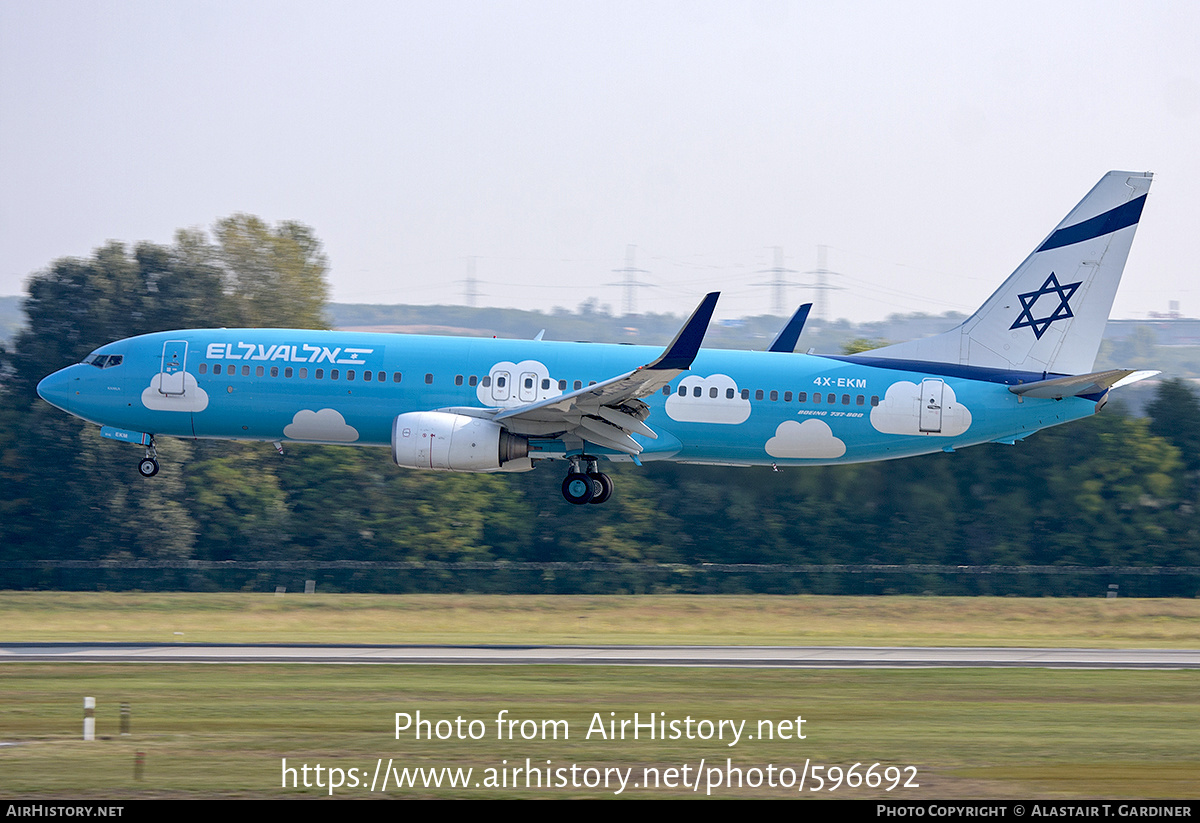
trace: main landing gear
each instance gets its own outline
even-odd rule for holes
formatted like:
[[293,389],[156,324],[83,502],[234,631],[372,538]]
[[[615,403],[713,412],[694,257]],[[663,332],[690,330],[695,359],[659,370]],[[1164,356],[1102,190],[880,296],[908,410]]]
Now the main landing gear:
[[[570,458],[570,469],[562,485],[562,492],[565,499],[572,504],[581,505],[590,503],[599,504],[606,502],[613,493],[614,485],[609,476],[598,471],[598,461],[595,457],[579,456]],[[581,472],[581,462],[586,462],[586,472]]]
[[150,442],[147,446],[144,458],[139,462],[138,471],[142,476],[147,478],[155,476],[159,471],[160,467],[157,458],[156,446],[152,437]]

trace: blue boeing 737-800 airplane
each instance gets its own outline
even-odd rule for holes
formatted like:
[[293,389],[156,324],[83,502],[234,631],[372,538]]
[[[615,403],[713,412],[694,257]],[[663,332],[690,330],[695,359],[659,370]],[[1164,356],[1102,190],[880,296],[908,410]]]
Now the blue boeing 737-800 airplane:
[[1101,180],[985,303],[960,326],[943,334],[855,355],[805,355],[792,352],[809,308],[804,305],[766,352],[701,349],[718,294],[708,294],[663,352],[638,346],[278,329],[202,329],[149,334],[104,345],[79,363],[48,376],[37,386],[40,397],[67,412],[102,426],[102,435],[146,447],[139,469],[147,478],[158,472],[154,439],[159,436],[285,442],[390,446],[392,460],[401,467],[466,472],[525,471],[542,459],[568,462],[562,493],[572,504],[603,503],[614,489],[598,463],[664,460],[699,464],[804,466],[892,459],[990,442],[1013,443],[1043,428],[1091,415],[1104,405],[1110,389],[1158,373],[1132,370],[1091,371],[1150,184],[1151,174],[1113,171]]

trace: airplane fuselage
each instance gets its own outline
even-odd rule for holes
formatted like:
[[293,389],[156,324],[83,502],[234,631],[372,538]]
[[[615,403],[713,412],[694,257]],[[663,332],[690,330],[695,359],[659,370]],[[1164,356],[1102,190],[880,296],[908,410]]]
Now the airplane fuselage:
[[[38,388],[46,399],[76,416],[122,432],[192,438],[389,446],[394,422],[399,414],[437,410],[480,416],[559,396],[638,368],[659,351],[645,346],[277,329],[214,329],[156,333],[114,342],[96,350],[84,363],[59,371]],[[1046,376],[948,365],[862,362],[871,358],[842,358],[789,353],[701,349],[688,370],[642,400],[650,409],[646,422],[659,437],[632,436],[643,449],[636,459],[739,465],[816,465],[898,458],[993,441],[1012,442],[1036,430],[1093,414],[1100,398],[1021,399],[1007,387]],[[544,431],[526,429],[532,460],[569,456],[572,446],[547,424]],[[592,445],[586,451],[618,462],[634,459],[629,454]]]

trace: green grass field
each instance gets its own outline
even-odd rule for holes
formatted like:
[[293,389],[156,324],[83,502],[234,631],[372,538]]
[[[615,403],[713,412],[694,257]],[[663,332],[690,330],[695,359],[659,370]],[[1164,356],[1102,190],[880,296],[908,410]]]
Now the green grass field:
[[1200,600],[942,597],[717,596],[713,595],[599,596],[268,594],[96,593],[0,592],[0,641],[75,641],[353,643],[876,645],[953,645],[1200,648]]
[[[603,770],[619,770],[630,781],[620,797],[702,796],[718,774],[714,797],[799,797],[798,785],[770,787],[765,780],[796,781],[808,762],[805,797],[992,798],[1195,798],[1200,781],[1200,672],[1008,669],[830,670],[535,666],[110,665],[65,663],[0,665],[0,744],[0,775],[0,795],[6,798],[269,797],[325,796],[328,788],[283,786],[283,757],[303,783],[302,766],[342,769],[347,783],[334,795],[365,799],[378,762],[404,768],[474,770],[466,788],[387,788],[390,797],[603,797],[616,795],[619,774]],[[1,593],[0,640],[130,640],[346,642],[772,643],[1127,646],[1196,647],[1199,620],[1195,601],[904,598],[315,596]],[[593,720],[631,719],[634,712],[670,720],[746,721],[739,743],[726,739],[613,740],[586,734]],[[419,712],[428,720],[477,721],[478,740],[395,738],[395,712]],[[854,781],[872,765],[915,768],[917,787],[830,786],[830,768],[855,765]],[[538,724],[514,725],[511,739],[496,739],[499,712],[516,721],[565,721],[569,738],[543,739]],[[774,724],[803,717],[805,739],[758,739],[759,720]],[[81,742],[83,696],[97,697],[97,742]],[[569,785],[526,789],[524,772],[512,777],[527,762]],[[132,736],[117,735],[120,702],[132,704]],[[674,768],[676,786],[636,787],[649,775],[667,779]],[[742,774],[743,786],[725,786],[726,760]],[[144,754],[142,779],[133,776],[137,752]],[[596,788],[569,784],[600,777]],[[703,759],[699,789],[690,788]],[[826,790],[812,793],[819,772]]]

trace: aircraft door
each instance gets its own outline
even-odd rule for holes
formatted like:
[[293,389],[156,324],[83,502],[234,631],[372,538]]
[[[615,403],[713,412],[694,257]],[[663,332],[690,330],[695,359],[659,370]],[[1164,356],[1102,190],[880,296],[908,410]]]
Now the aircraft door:
[[505,401],[509,399],[511,395],[511,376],[509,372],[505,371],[497,371],[492,374],[492,396],[495,401]]
[[923,380],[921,386],[919,431],[923,433],[937,433],[942,431],[942,424],[944,380],[931,378]]
[[537,399],[537,391],[539,376],[533,372],[521,373],[518,389],[518,395],[521,401],[530,402]]
[[182,396],[185,392],[184,376],[186,372],[187,341],[168,341],[164,343],[163,350],[158,391],[165,396]]

